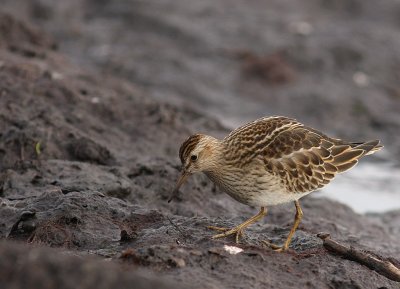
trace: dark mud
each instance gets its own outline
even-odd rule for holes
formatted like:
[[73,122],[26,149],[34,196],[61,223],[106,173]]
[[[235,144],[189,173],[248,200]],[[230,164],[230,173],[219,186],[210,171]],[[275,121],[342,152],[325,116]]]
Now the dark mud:
[[380,138],[393,155],[381,153],[380,158],[399,160],[400,154],[400,117],[398,113],[400,109],[400,72],[399,3],[395,0],[374,1],[352,0],[327,1],[323,0],[289,1],[274,0],[254,1],[249,6],[246,0],[205,0],[194,4],[184,0],[172,1],[130,1],[120,0],[108,1],[76,0],[61,4],[55,4],[49,0],[16,1],[2,0],[4,8],[42,27],[56,39],[60,49],[82,65],[134,82],[146,91],[147,95],[162,101],[190,105],[203,113],[217,118],[225,124],[234,125],[266,115],[290,115],[314,127],[341,137],[357,140]]
[[[209,68],[200,65],[198,59],[210,61],[203,48],[208,43],[185,31],[178,18],[166,26],[164,18],[152,15],[145,2],[107,4],[102,1],[81,1],[52,5],[47,1],[33,1],[21,7],[13,2],[5,1],[4,9],[0,13],[0,133],[0,282],[10,288],[76,288],[78,283],[84,288],[180,288],[259,288],[398,288],[398,284],[359,264],[328,253],[316,235],[321,231],[330,233],[336,240],[398,261],[400,257],[399,211],[363,216],[336,202],[308,197],[302,201],[304,218],[288,252],[277,253],[261,246],[261,240],[267,239],[278,244],[285,239],[294,216],[294,205],[271,208],[265,220],[250,228],[239,245],[234,244],[233,239],[211,240],[212,232],[205,227],[211,225],[231,227],[255,213],[257,209],[238,204],[216,188],[203,176],[194,176],[184,187],[178,198],[168,205],[166,201],[179,174],[178,146],[191,133],[200,131],[221,137],[229,130],[202,110],[215,103],[206,98],[200,101],[204,89],[193,73],[191,83],[184,77],[180,88],[171,84],[176,71],[183,70],[179,61],[173,70],[165,63],[165,71],[160,71],[159,59],[147,55],[171,34],[177,39],[171,46],[187,41],[194,43],[181,57],[191,72],[196,66],[206,74]],[[216,63],[232,65],[231,61],[237,63],[237,71],[246,79],[246,87],[254,89],[266,85],[272,89],[298,81],[300,72],[284,53],[248,53],[245,48],[232,54],[232,60],[225,63],[216,53]],[[152,35],[155,28],[164,37],[153,39],[138,62],[129,62],[129,53],[139,53],[137,48],[126,50],[128,37],[123,38],[119,51],[100,59],[109,61],[103,64],[89,48],[98,45],[98,37],[110,37],[121,24],[119,18],[140,29],[140,36]],[[192,92],[187,86],[200,84],[195,107],[181,100],[180,96]],[[400,123],[389,111],[384,117],[393,118],[393,125],[381,130],[384,137],[397,141],[392,132]],[[230,254],[225,245],[240,247],[243,251],[237,254]],[[104,27],[104,21],[110,29],[102,35],[95,28]],[[365,137],[377,129],[366,126]],[[363,63],[363,58],[350,54],[350,58]],[[180,9],[185,6],[175,4],[168,9]],[[348,63],[340,53],[338,63]],[[353,1],[356,12],[363,5]],[[133,10],[125,9],[126,5],[135,5]],[[203,10],[209,18],[213,11]],[[393,96],[393,108],[399,104]],[[224,7],[216,6],[214,14]],[[181,92],[172,97],[174,89]],[[65,26],[58,25],[63,18]],[[82,19],[90,22],[83,26]]]

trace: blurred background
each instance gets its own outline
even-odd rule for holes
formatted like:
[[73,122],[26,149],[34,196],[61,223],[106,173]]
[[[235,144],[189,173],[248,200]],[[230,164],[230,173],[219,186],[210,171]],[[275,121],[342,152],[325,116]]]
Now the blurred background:
[[374,156],[366,158],[355,169],[336,179],[329,187],[314,195],[337,199],[349,205],[358,212],[381,212],[400,207],[400,171],[399,167],[400,147],[400,2],[395,0],[374,1],[352,0],[264,0],[207,0],[199,1],[171,0],[136,1],[132,0],[71,0],[67,1],[37,0],[26,1],[0,0],[2,9],[38,25],[58,42],[58,50],[64,53],[74,62],[90,70],[131,82],[145,94],[162,102],[178,106],[184,106],[217,119],[225,126],[232,129],[248,121],[267,115],[282,115],[295,118],[304,123],[334,136],[354,141],[381,139],[385,148]]

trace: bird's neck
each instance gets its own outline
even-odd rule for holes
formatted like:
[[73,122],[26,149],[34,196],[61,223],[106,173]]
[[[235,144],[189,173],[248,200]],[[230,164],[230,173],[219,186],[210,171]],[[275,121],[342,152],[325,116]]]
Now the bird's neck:
[[209,153],[208,160],[208,164],[207,169],[203,171],[208,175],[216,175],[221,174],[223,170],[227,168],[226,165],[227,165],[225,156],[226,150],[225,146],[226,144],[222,141],[214,138],[210,138],[208,141]]

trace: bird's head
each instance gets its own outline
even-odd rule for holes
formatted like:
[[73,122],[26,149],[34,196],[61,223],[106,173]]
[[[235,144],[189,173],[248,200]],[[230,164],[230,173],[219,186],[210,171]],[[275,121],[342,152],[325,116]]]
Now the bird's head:
[[168,201],[169,203],[174,196],[178,193],[179,189],[189,176],[194,173],[200,172],[204,172],[212,170],[215,166],[217,161],[216,157],[220,141],[210,136],[205,135],[201,134],[196,134],[189,137],[181,146],[179,151],[179,155],[182,165],[182,170],[181,175],[171,196]]

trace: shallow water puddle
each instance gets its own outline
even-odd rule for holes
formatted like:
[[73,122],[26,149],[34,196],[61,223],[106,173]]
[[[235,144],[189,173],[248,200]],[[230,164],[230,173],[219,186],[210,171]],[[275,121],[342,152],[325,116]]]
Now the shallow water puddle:
[[396,209],[400,209],[400,168],[397,168],[390,164],[386,163],[366,163],[364,162],[347,172],[338,176],[326,187],[319,192],[311,195],[318,197],[324,197],[341,202],[351,207],[358,213],[375,212],[383,212]]

